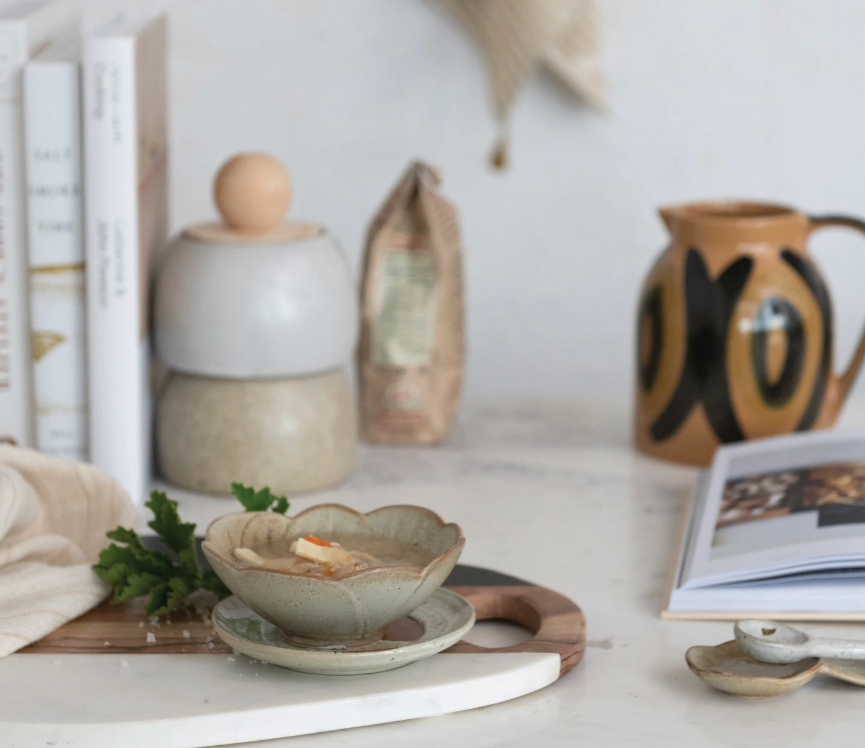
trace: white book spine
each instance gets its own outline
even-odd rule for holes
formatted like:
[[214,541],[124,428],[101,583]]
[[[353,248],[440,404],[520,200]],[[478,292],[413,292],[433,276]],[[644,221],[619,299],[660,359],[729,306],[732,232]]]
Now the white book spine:
[[30,258],[30,300],[36,433],[36,446],[41,451],[81,460],[88,458],[86,401],[85,294],[81,185],[80,69],[78,61],[29,62],[24,73],[25,156],[27,184],[27,217]]
[[11,22],[0,23],[0,437],[11,438],[21,445],[32,446],[33,440],[31,371],[28,288],[28,266],[24,209],[24,179],[23,175],[21,69],[29,54],[26,22]]
[[86,43],[84,61],[85,188],[89,411],[91,461],[117,479],[137,503],[141,503],[150,476],[149,400],[146,385],[148,373],[148,341],[141,311],[141,290],[147,281],[140,263],[138,227],[138,193],[135,41],[131,38],[95,38]]

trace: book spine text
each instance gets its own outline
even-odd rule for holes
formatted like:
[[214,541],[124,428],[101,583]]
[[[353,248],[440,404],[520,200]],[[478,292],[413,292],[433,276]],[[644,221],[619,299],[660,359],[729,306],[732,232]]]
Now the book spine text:
[[149,475],[149,436],[147,394],[148,341],[141,336],[142,327],[140,297],[142,270],[139,263],[136,104],[134,40],[127,38],[96,38],[86,44],[84,69],[85,115],[86,251],[90,449],[92,462],[116,478],[137,504],[142,501]]
[[81,190],[80,67],[77,62],[37,62],[26,65],[24,74],[25,150],[27,185],[27,218],[30,255],[30,304],[32,333],[33,379],[37,448],[43,452],[84,460],[88,458],[86,398],[85,292]]

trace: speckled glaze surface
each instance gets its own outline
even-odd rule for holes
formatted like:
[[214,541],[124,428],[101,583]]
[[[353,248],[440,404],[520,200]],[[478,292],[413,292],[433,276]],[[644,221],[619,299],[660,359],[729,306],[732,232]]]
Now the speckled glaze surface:
[[753,699],[762,699],[774,697],[803,686],[819,674],[824,674],[855,685],[865,686],[865,663],[858,661],[835,660],[831,661],[811,658],[788,664],[769,664],[754,659],[742,650],[737,641],[733,640],[716,646],[692,646],[686,653],[686,660],[691,670],[710,686],[735,696]]
[[744,619],[738,621],[734,627],[735,638],[742,650],[752,657],[762,662],[777,664],[793,663],[809,658],[865,661],[865,640],[834,637],[822,637],[813,635],[791,625],[777,621],[762,619]]
[[[458,525],[444,521],[432,511],[416,506],[388,506],[363,514],[341,505],[323,504],[306,510],[293,518],[266,512],[250,512],[225,515],[210,523],[202,548],[213,569],[234,594],[261,617],[278,627],[294,642],[309,646],[354,645],[380,638],[384,627],[417,609],[440,587],[459,559],[465,540]],[[294,539],[309,534],[326,537],[339,535],[388,537],[420,546],[435,554],[435,558],[423,568],[404,566],[378,567],[359,571],[337,581],[263,568],[244,568],[232,554],[236,546],[254,547],[278,541],[285,543],[286,551]]]
[[394,669],[438,653],[458,642],[471,628],[475,620],[475,614],[471,605],[457,594],[446,589],[439,589],[410,616],[424,630],[417,639],[409,641],[378,640],[353,649],[311,649],[294,646],[281,634],[280,629],[264,619],[235,597],[224,599],[213,609],[212,620],[217,634],[228,644],[242,653],[261,661],[303,672],[326,675],[354,675],[381,672]]
[[306,377],[263,380],[230,380],[171,373],[161,392],[157,414],[157,447],[160,470],[170,482],[193,491],[227,494],[233,481],[260,487],[268,486],[277,494],[295,494],[316,490],[339,483],[348,475],[353,464],[357,434],[356,408],[350,383],[343,369]]

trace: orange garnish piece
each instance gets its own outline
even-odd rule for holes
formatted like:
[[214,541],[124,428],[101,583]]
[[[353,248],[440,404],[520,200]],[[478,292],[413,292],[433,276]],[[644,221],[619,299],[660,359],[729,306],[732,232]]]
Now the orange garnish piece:
[[308,535],[304,537],[306,541],[319,546],[326,547],[332,547],[331,543],[325,540],[316,537],[311,535]]

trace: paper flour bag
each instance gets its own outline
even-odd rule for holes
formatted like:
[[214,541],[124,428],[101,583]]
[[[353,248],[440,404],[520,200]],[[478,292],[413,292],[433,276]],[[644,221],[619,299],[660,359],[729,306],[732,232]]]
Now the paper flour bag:
[[397,444],[428,444],[443,440],[453,422],[459,401],[464,364],[464,324],[461,251],[456,209],[438,193],[439,178],[435,169],[417,161],[410,166],[370,226],[365,252],[361,293],[361,335],[358,353],[363,437],[370,441]]

